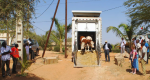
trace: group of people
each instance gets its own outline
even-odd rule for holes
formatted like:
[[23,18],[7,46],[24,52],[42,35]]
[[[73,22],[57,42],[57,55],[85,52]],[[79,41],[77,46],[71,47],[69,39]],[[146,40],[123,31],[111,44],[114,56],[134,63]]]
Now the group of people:
[[[10,60],[12,56],[13,61],[12,72],[12,74],[16,74],[17,73],[16,68],[18,59],[20,59],[18,47],[20,46],[17,44],[15,44],[15,46],[11,48],[10,49],[10,45],[9,47],[5,41],[1,44],[0,52],[0,56],[1,60],[0,60],[2,72],[2,77],[5,77],[5,65],[6,63],[7,71],[6,69],[6,74],[7,76],[11,76],[10,73],[10,66],[9,68],[10,64]],[[34,59],[33,54],[31,47],[32,43],[32,41],[29,37],[29,41],[28,39],[27,43],[24,44],[24,48],[26,49],[27,59],[28,61],[29,59],[29,53],[31,53],[31,60]]]
[[130,57],[131,63],[133,69],[131,73],[134,74],[136,74],[136,71],[139,71],[139,62],[141,62],[142,69],[143,71],[143,75],[146,75],[145,64],[148,64],[149,54],[149,45],[147,41],[146,43],[146,41],[142,39],[142,37],[139,38],[141,39],[136,39],[136,36],[133,41],[133,45],[132,43],[131,48],[132,49],[130,53]]
[[[141,62],[142,69],[143,71],[143,75],[146,75],[145,64],[148,64],[149,54],[149,46],[148,42],[144,41],[141,36],[140,39],[136,39],[136,36],[133,40],[132,44],[131,45],[130,55],[129,59],[131,60],[132,72],[130,73],[135,74],[136,74],[137,71],[139,71],[139,62]],[[109,52],[111,52],[111,49],[112,47],[110,43],[107,43],[107,41],[105,41],[105,45],[104,43],[103,47],[105,54],[105,60],[109,62],[110,61]],[[122,55],[125,51],[125,48],[126,42],[123,37],[122,40],[120,44],[121,48],[121,53]],[[108,60],[107,58],[108,56]]]

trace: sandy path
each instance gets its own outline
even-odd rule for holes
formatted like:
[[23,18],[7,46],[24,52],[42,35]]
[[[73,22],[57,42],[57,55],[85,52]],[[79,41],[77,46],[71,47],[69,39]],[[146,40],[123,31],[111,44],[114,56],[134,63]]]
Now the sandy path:
[[[39,56],[36,57],[36,62],[32,64],[28,71],[29,75],[30,76],[24,77],[17,77],[13,75],[11,77],[3,79],[6,80],[11,80],[9,79],[16,80],[150,80],[149,75],[150,77],[150,62],[147,66],[146,64],[147,75],[145,76],[141,76],[142,69],[141,68],[141,64],[139,65],[140,69],[140,72],[134,75],[133,75],[130,73],[129,72],[131,71],[130,67],[130,63],[128,59],[126,57],[124,62],[122,67],[120,67],[114,64],[114,57],[115,53],[110,53],[110,57],[111,61],[109,62],[105,62],[104,53],[102,53],[101,62],[101,66],[99,67],[88,67],[78,68],[74,68],[74,65],[72,61],[71,63],[71,56],[70,52],[69,55],[67,59],[64,58],[64,55],[55,53],[55,52],[50,51],[46,51],[45,57],[55,56],[59,55],[60,60],[55,64],[51,64],[45,65],[42,63],[43,59],[41,58],[42,52],[41,50]],[[1,76],[0,79],[1,80]]]

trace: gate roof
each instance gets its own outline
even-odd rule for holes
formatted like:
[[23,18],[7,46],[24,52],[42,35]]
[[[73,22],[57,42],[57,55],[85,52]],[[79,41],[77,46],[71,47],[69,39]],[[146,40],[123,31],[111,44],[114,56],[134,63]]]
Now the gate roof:
[[99,17],[102,12],[103,11],[72,11],[74,17]]

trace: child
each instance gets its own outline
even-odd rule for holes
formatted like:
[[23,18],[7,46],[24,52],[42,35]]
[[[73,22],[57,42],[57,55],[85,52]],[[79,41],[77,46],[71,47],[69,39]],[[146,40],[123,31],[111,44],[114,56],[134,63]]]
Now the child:
[[29,44],[28,41],[25,45],[26,52],[27,56],[27,60],[29,60]]
[[133,44],[131,47],[132,51],[130,53],[130,57],[132,65],[133,70],[132,71],[131,73],[136,74],[136,70],[137,66],[136,67],[136,62],[137,56],[136,58],[137,53],[135,49],[135,45]]

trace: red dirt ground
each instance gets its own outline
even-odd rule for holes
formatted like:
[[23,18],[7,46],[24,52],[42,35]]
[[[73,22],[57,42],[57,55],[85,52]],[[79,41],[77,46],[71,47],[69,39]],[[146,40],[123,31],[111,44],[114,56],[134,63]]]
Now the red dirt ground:
[[[10,77],[2,78],[0,72],[0,80],[150,80],[150,71],[149,66],[150,68],[150,63],[146,65],[146,68],[147,72],[146,76],[142,76],[142,73],[141,64],[139,64],[140,70],[141,71],[134,75],[128,72],[130,72],[131,71],[129,59],[127,58],[125,58],[125,62],[123,63],[122,67],[116,65],[114,61],[114,57],[116,53],[110,53],[110,57],[111,61],[109,62],[105,62],[104,53],[102,53],[101,62],[101,66],[99,67],[90,67],[74,68],[74,65],[72,61],[71,63],[71,53],[68,53],[68,55],[69,55],[67,59],[64,58],[64,55],[56,53],[57,52],[47,51],[46,52],[44,57],[56,56],[59,55],[60,60],[55,64],[49,64],[45,65],[42,63],[43,59],[41,58],[42,52],[41,50],[39,56],[36,57],[36,62],[32,64],[30,68],[29,68],[27,72],[29,73],[28,76],[24,77],[19,77],[15,75],[13,75]],[[12,66],[12,61],[11,64]]]

